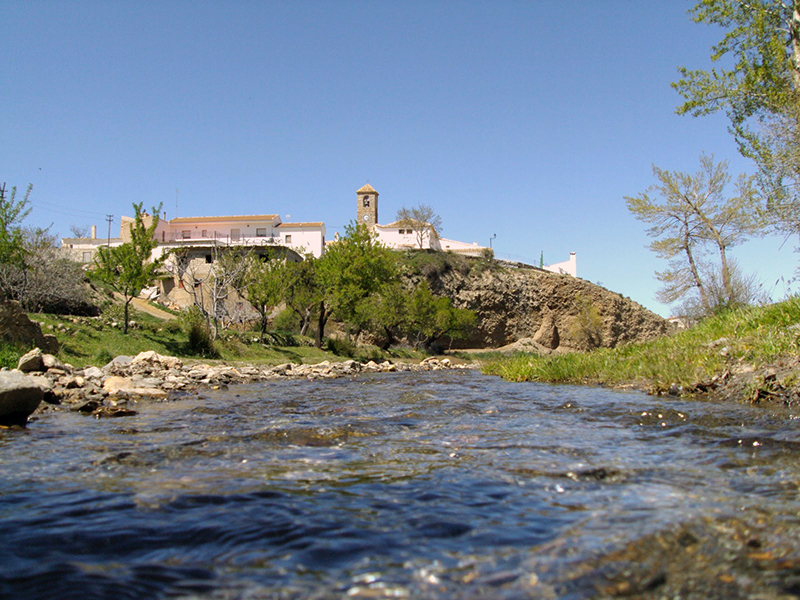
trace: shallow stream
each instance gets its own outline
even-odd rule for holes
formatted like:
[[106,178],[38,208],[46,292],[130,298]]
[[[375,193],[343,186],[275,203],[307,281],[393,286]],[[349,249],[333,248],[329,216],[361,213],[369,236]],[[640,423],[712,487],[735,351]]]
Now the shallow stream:
[[688,401],[588,387],[515,384],[469,371],[364,375],[351,379],[271,382],[203,393],[168,402],[140,402],[137,416],[98,420],[73,412],[43,413],[23,431],[0,431],[0,598],[264,599],[269,598],[792,598],[800,595],[800,421],[792,412],[743,405]]

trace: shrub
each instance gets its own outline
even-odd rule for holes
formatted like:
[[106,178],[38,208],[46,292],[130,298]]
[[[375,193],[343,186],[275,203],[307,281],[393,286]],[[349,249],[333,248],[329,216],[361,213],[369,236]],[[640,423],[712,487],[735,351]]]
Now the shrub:
[[326,348],[328,351],[339,356],[345,356],[351,358],[355,357],[356,347],[351,341],[346,338],[328,338]]
[[10,369],[15,369],[19,362],[20,357],[25,353],[21,348],[6,342],[0,342],[0,367],[6,367]]
[[96,365],[101,366],[108,364],[115,357],[105,348],[101,348],[95,352],[94,356],[94,360]]
[[299,332],[299,320],[296,313],[291,308],[286,308],[279,313],[275,318],[273,322],[273,330],[288,333],[295,333]]
[[212,358],[218,356],[218,352],[214,346],[210,330],[202,315],[197,307],[192,306],[181,315],[181,323],[187,335],[187,344],[189,353],[203,357]]

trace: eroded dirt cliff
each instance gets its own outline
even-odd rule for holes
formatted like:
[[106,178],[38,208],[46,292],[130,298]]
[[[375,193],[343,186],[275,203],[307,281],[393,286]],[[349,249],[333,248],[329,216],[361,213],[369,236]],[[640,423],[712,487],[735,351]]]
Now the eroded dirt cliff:
[[473,310],[478,316],[477,326],[469,339],[453,341],[453,348],[502,347],[516,342],[541,351],[581,350],[596,347],[613,347],[622,343],[652,339],[667,332],[669,326],[665,320],[630,299],[584,280],[566,275],[559,275],[529,267],[509,267],[494,263],[486,268],[447,268],[424,274],[435,293],[450,297],[456,306]]

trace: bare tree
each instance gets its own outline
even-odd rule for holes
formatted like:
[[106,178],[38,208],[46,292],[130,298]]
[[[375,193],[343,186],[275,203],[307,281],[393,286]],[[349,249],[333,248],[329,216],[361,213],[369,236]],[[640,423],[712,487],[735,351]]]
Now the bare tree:
[[429,246],[431,242],[439,237],[439,233],[442,229],[442,220],[429,205],[421,204],[412,208],[403,207],[398,210],[396,217],[396,221],[399,226],[408,228],[413,230],[418,247],[422,249],[426,247],[426,241]]
[[185,291],[191,296],[194,304],[204,318],[210,332],[212,341],[218,336],[220,330],[226,329],[234,322],[241,319],[249,306],[244,306],[245,300],[246,276],[250,262],[251,251],[215,243],[208,254],[193,256],[187,248],[177,251],[171,256],[172,270],[179,278]]
[[657,255],[670,261],[668,269],[657,273],[657,277],[665,286],[657,293],[662,301],[676,302],[692,290],[697,291],[700,304],[708,311],[713,307],[707,288],[708,269],[702,269],[699,257],[705,258],[712,247],[719,259],[719,280],[729,304],[735,302],[736,297],[730,263],[727,253],[730,248],[761,232],[761,225],[755,206],[755,194],[752,179],[743,175],[736,181],[736,194],[729,197],[724,193],[731,180],[726,161],[716,164],[712,157],[701,155],[701,169],[694,175],[663,170],[653,165],[653,171],[658,183],[636,197],[625,197],[628,208],[636,218],[651,225],[647,233],[655,239],[649,246]]
[[89,236],[90,228],[86,226],[70,225],[70,231],[75,238],[86,238]]

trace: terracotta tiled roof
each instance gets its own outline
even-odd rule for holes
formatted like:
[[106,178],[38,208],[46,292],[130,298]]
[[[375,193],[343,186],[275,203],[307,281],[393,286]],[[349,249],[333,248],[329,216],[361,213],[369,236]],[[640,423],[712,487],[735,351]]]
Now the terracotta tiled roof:
[[276,225],[277,228],[291,228],[314,227],[319,227],[324,226],[324,222],[306,222],[288,223],[284,222]]
[[356,193],[377,193],[377,191],[368,183],[356,191],[358,192]]
[[274,221],[279,218],[278,215],[236,215],[232,216],[220,216],[198,217],[176,217],[167,222],[171,224],[177,224],[202,222],[236,221],[234,222],[251,221],[255,222],[266,221]]

